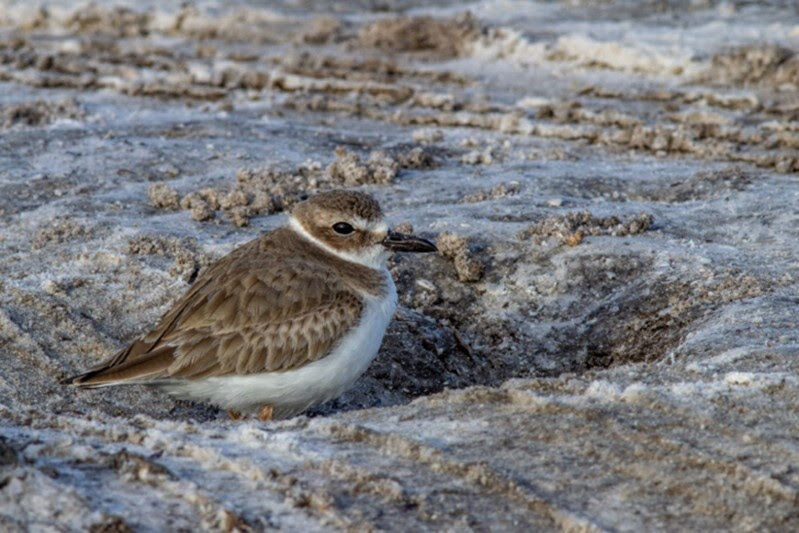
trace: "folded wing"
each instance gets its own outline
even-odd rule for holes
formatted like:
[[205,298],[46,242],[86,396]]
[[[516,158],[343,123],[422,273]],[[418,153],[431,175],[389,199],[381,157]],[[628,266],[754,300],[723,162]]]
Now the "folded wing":
[[163,316],[157,327],[94,369],[64,381],[82,386],[93,387],[126,383],[151,382],[168,379],[199,379],[212,376],[284,371],[300,367],[327,355],[340,337],[357,324],[362,310],[362,298],[349,287],[345,286],[335,272],[301,257],[290,260],[249,252],[246,245],[212,267],[197,280],[186,295]]

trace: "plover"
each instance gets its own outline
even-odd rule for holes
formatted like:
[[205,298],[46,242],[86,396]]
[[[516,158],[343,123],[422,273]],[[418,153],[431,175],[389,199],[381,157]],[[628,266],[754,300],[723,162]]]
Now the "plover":
[[261,419],[289,417],[340,395],[351,386],[375,358],[398,301],[395,285],[385,263],[391,251],[432,252],[437,248],[425,239],[389,231],[378,202],[366,193],[338,190],[318,194],[294,206],[290,213],[289,224],[242,245],[209,267],[149,332],[99,366],[62,382],[83,387],[101,387],[124,384],[150,384],[159,386],[177,397],[209,403],[234,413],[257,413]]

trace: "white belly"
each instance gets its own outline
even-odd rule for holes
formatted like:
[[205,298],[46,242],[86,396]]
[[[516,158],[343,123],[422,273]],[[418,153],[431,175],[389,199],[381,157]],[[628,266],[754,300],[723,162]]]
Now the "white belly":
[[312,406],[336,397],[348,389],[367,368],[376,355],[397,304],[396,288],[390,274],[385,270],[389,288],[385,297],[379,298],[367,296],[359,323],[342,338],[328,355],[314,362],[294,370],[237,376],[213,377],[195,381],[173,382],[165,386],[169,391],[183,398],[207,402],[222,408],[248,412],[256,411],[265,405],[273,405],[276,418],[281,418],[294,415]]

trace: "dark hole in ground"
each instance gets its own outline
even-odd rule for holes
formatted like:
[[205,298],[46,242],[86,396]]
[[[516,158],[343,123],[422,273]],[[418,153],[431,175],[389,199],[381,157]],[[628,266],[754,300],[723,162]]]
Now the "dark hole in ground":
[[689,265],[675,265],[674,270],[663,272],[655,268],[654,251],[630,250],[617,245],[622,238],[605,237],[576,248],[561,246],[544,253],[529,243],[512,243],[513,255],[503,249],[503,260],[491,264],[484,284],[458,282],[451,264],[439,257],[409,260],[400,258],[393,268],[402,306],[388,332],[379,356],[353,389],[336,400],[312,410],[311,415],[328,414],[348,409],[398,404],[448,388],[498,384],[515,377],[556,376],[565,372],[581,373],[593,369],[632,363],[648,363],[672,355],[690,332],[726,302],[760,295],[765,289],[757,279],[729,270],[712,271]]

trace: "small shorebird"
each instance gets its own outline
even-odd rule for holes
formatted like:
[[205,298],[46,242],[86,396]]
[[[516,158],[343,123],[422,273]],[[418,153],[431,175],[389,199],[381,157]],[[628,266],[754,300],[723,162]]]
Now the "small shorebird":
[[235,249],[204,272],[177,303],[161,319],[157,326],[101,365],[62,382],[90,388],[124,384],[154,384],[181,398],[206,402],[228,410],[234,419],[241,412],[257,413],[262,420],[292,416],[343,393],[364,372],[377,353],[397,302],[396,288],[385,264],[390,251],[436,252],[434,244],[424,239],[389,231],[378,203],[368,194],[340,190],[321,193],[293,207],[288,226],[274,230]]

